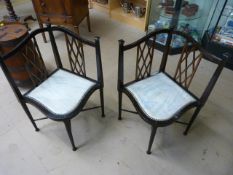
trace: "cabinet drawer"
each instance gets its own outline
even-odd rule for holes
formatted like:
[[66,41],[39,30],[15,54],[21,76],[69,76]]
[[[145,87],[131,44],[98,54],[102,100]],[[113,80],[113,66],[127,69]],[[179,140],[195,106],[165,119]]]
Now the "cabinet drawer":
[[44,23],[59,24],[57,25],[62,24],[71,24],[73,23],[73,19],[72,16],[56,15],[45,15],[41,14],[41,16],[39,13],[39,17],[43,24]]
[[54,14],[67,15],[71,15],[72,13],[72,9],[73,9],[70,3],[72,2],[69,0],[32,0],[34,5],[37,10],[37,13],[48,14]]

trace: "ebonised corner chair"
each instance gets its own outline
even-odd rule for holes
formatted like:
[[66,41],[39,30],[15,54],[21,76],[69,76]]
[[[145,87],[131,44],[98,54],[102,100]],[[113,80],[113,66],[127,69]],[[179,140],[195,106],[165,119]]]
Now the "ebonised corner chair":
[[[204,106],[222,71],[228,56],[227,54],[225,59],[221,59],[207,52],[191,37],[184,33],[170,29],[164,29],[160,30],[157,30],[128,45],[124,45],[124,40],[119,40],[119,52],[118,75],[119,115],[117,119],[122,120],[122,111],[139,114],[143,120],[152,126],[151,134],[147,151],[147,154],[151,154],[151,149],[158,126],[159,127],[164,127],[176,122],[187,125],[184,135],[186,135],[201,109]],[[217,67],[210,80],[201,97],[198,97],[192,93],[189,89],[191,83],[199,65],[202,59],[215,63]],[[175,75],[169,75],[166,69],[168,58],[174,37],[181,37],[184,43],[176,68]],[[124,82],[124,58],[125,52],[132,49],[136,49],[136,75],[134,80],[129,82]],[[156,48],[156,37],[161,34],[167,35],[162,53],[162,57],[158,72],[154,74],[151,73],[154,51]],[[133,104],[137,112],[122,108],[122,95],[123,93],[127,95]],[[181,114],[193,108],[195,109],[193,115],[188,123],[177,121],[183,115]]]
[[[101,59],[100,44],[99,39],[97,36],[94,41],[87,40],[73,32],[61,27],[51,27],[49,24],[46,28],[38,29],[32,32],[9,53],[0,57],[0,61],[1,67],[8,81],[18,100],[34,127],[36,131],[40,131],[35,122],[36,121],[49,118],[55,121],[64,122],[72,147],[74,151],[77,149],[74,142],[71,129],[71,119],[78,115],[82,111],[90,110],[101,107],[102,117],[104,117],[104,104],[103,89],[104,85]],[[26,93],[22,93],[13,80],[7,66],[6,66],[5,61],[9,59],[16,54],[21,54],[25,59],[25,66],[33,85]],[[56,64],[56,70],[50,73],[46,70],[46,66],[42,57],[39,46],[37,42],[36,36],[44,32],[48,32]],[[86,69],[84,53],[84,45],[89,47],[94,50],[96,58],[92,58],[96,61],[97,76],[96,80],[91,78],[86,75]],[[55,38],[53,33],[54,31],[63,33],[67,44],[62,48],[67,49],[71,69],[69,70],[63,67]],[[84,109],[85,104],[95,90],[100,90],[100,100],[101,106],[98,106]],[[31,114],[26,103],[32,104],[47,116],[44,118],[34,119]]]

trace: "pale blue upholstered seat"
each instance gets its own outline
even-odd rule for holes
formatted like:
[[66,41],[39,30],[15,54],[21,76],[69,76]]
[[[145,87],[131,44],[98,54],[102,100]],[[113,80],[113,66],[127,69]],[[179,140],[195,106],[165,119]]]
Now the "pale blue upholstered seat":
[[185,107],[189,104],[196,101],[193,97],[173,81],[169,77],[163,73],[159,73],[155,75],[137,82],[130,85],[125,88],[133,95],[133,96],[145,114],[150,118],[157,121],[163,121],[168,120],[173,117],[176,113]]
[[41,105],[48,109],[48,110],[54,114],[60,115],[64,115],[69,113],[75,109],[79,104],[88,91],[93,87],[96,83],[76,75],[67,71],[62,70],[58,70],[53,74],[46,80],[41,84],[30,92],[31,93],[26,94],[26,97],[31,99],[37,102]]

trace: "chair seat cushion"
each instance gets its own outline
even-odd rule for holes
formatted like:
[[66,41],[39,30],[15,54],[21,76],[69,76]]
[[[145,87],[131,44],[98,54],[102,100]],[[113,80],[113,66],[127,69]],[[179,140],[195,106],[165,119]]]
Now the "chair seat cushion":
[[185,107],[189,104],[196,101],[194,97],[193,97],[178,85],[166,75],[163,73],[159,73],[155,75],[137,82],[130,85],[126,87],[126,88],[135,99],[138,104],[143,112],[150,118],[157,121],[165,121],[170,119],[179,111]]
[[79,105],[81,101],[87,93],[96,83],[76,75],[64,70],[58,70],[50,76],[50,77],[37,87],[27,94],[24,96],[27,98],[34,100],[45,108],[50,112],[56,115],[63,115],[67,114],[71,112]]

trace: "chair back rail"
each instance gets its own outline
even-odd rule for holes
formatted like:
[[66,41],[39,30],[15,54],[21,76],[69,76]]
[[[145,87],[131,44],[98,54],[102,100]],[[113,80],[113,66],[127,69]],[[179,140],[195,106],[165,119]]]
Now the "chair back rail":
[[198,47],[199,46],[195,45],[190,48],[188,43],[187,41],[184,45],[179,59],[175,73],[174,78],[178,82],[184,87],[188,89],[190,85],[202,58],[203,57],[201,52],[197,53]]
[[66,34],[65,33],[65,37],[67,49],[70,65],[72,71],[80,75],[86,76],[85,61],[84,57],[83,44],[73,37],[71,37]]
[[25,64],[27,72],[29,75],[34,87],[41,83],[42,82],[47,78],[48,74],[47,70],[46,69],[45,64],[42,58],[41,53],[39,48],[35,37],[32,37],[32,40],[28,42],[25,46],[18,54],[22,54],[22,55],[26,62]]
[[[137,50],[136,67],[136,72],[135,79],[138,80],[145,78],[150,76],[151,72],[152,63],[154,55],[154,46],[156,45],[147,43],[147,41],[145,41],[137,46]],[[153,37],[152,40],[153,43],[155,42],[156,37]]]

